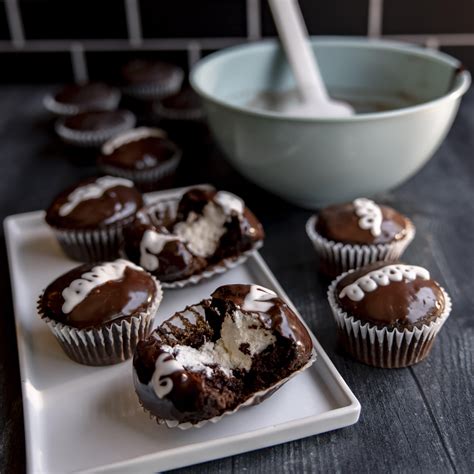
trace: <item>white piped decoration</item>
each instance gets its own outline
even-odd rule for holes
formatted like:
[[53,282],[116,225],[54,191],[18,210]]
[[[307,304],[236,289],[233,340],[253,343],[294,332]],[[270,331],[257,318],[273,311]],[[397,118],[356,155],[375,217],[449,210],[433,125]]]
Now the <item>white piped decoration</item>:
[[354,206],[356,215],[360,218],[358,223],[360,228],[364,230],[369,230],[374,237],[380,236],[381,232],[381,227],[383,219],[381,210],[379,206],[373,201],[366,198],[358,198],[353,201]]
[[102,153],[105,155],[109,155],[113,153],[116,149],[128,143],[141,140],[145,138],[151,137],[166,138],[166,133],[162,130],[157,128],[143,127],[137,127],[137,128],[130,130],[126,132],[122,133],[116,137],[111,139],[104,144],[102,148]]
[[173,387],[173,382],[170,377],[166,376],[179,371],[184,370],[183,366],[176,361],[170,353],[164,352],[159,355],[155,363],[155,370],[151,379],[151,383],[154,391],[160,399],[164,397],[169,393],[170,393]]
[[221,206],[226,214],[229,215],[233,211],[239,215],[242,215],[244,211],[244,202],[238,197],[231,193],[224,191],[218,191],[214,197],[214,201]]
[[99,178],[94,182],[77,188],[69,194],[67,200],[59,209],[59,216],[65,216],[72,212],[77,205],[84,201],[99,198],[109,189],[118,186],[132,187],[134,186],[133,182],[127,179],[109,176],[106,176]]
[[140,265],[147,270],[154,271],[158,269],[159,265],[158,255],[161,253],[166,243],[175,240],[180,240],[179,236],[171,234],[159,233],[150,229],[143,234],[140,244]]
[[249,293],[245,296],[244,302],[242,306],[242,310],[246,311],[255,312],[266,312],[275,304],[269,300],[271,300],[277,297],[277,294],[271,290],[258,285],[251,285]]
[[360,301],[364,298],[365,294],[373,291],[382,286],[386,286],[393,282],[399,282],[403,280],[412,281],[419,277],[425,280],[430,278],[429,272],[423,267],[399,264],[389,265],[370,272],[359,278],[353,283],[343,288],[339,295],[339,298],[347,297],[353,301]]
[[80,278],[72,281],[69,286],[62,291],[62,296],[64,300],[62,307],[62,312],[66,314],[70,313],[74,308],[86,298],[93,289],[109,281],[118,280],[123,276],[124,272],[127,267],[142,271],[142,269],[133,263],[123,259],[119,259],[113,262],[108,262],[94,267],[88,272],[82,274]]

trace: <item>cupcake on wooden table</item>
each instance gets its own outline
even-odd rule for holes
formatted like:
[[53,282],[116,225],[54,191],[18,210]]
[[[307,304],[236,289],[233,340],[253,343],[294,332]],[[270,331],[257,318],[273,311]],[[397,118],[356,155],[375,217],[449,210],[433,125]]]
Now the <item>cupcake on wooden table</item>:
[[306,227],[307,233],[312,242],[320,260],[320,269],[322,273],[333,277],[345,271],[363,266],[373,262],[399,259],[415,236],[415,228],[411,220],[390,207],[379,205],[373,201],[365,198],[358,198],[352,202],[328,207],[321,210],[318,215],[313,215],[308,221]]
[[113,262],[86,264],[79,266],[59,277],[48,286],[39,299],[38,310],[40,317],[46,322],[67,355],[74,361],[88,365],[106,365],[118,363],[131,357],[137,343],[148,335],[154,317],[162,298],[162,291],[158,282],[150,275],[139,267],[126,260],[117,260]]
[[429,271],[422,267],[404,264],[399,262],[378,262],[343,274],[333,281],[328,291],[328,298],[336,323],[341,346],[347,353],[359,361],[372,366],[386,368],[398,368],[416,364],[428,356],[437,334],[451,312],[451,300],[443,288],[430,277]]
[[51,227],[63,250],[72,259],[85,262],[92,262],[117,258],[122,241],[122,234],[124,227],[131,223],[134,219],[138,210],[143,206],[143,199],[141,194],[130,180],[109,176],[105,176],[98,178],[91,178],[84,180],[60,193],[53,201],[46,212],[46,222]]

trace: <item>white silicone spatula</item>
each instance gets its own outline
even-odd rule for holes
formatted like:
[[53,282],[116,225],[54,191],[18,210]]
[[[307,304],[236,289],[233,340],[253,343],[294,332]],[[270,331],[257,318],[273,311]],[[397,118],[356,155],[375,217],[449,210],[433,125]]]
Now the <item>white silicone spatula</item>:
[[319,117],[342,117],[354,114],[352,107],[346,103],[332,100],[329,96],[319,70],[316,59],[310,47],[308,35],[300,8],[296,0],[268,0],[279,36],[295,78],[300,98],[300,103],[295,103],[284,112],[290,115],[299,115]]

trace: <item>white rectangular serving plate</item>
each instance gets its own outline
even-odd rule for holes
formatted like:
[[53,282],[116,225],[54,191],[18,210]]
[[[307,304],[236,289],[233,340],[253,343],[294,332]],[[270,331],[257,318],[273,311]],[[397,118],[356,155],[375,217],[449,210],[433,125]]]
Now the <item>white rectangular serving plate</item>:
[[[67,358],[44,322],[36,314],[36,303],[41,291],[56,277],[77,265],[63,254],[52,233],[44,222],[44,211],[38,211],[7,217],[4,223],[12,284],[22,388],[28,473],[99,472],[156,472],[211,460],[273,445],[347,426],[357,422],[360,412],[359,403],[315,338],[314,343],[319,358],[312,367],[289,382],[261,405],[245,408],[215,424],[185,431],[159,426],[145,414],[139,405],[133,387],[131,361],[108,367],[88,367],[76,363]],[[242,265],[197,285],[177,290],[166,290],[154,324],[160,323],[177,311],[208,297],[216,287],[230,283],[256,283],[274,290],[295,309],[260,255],[256,253]],[[182,189],[149,194],[149,200],[181,195]]]

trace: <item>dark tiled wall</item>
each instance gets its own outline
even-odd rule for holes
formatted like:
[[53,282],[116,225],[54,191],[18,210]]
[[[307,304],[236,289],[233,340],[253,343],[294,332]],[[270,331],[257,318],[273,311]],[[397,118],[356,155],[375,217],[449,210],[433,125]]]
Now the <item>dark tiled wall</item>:
[[[59,81],[73,79],[73,70],[71,65],[70,42],[75,41],[83,42],[89,75],[93,79],[114,80],[121,65],[132,57],[154,57],[178,63],[186,68],[189,60],[188,42],[197,39],[195,44],[202,54],[223,46],[223,41],[242,42],[250,35],[252,39],[275,35],[275,29],[266,0],[131,0],[130,4],[135,4],[141,20],[138,24],[145,48],[129,43],[129,32],[125,5],[127,0],[16,0],[22,20],[25,43],[21,50],[13,48],[4,0],[0,0],[0,52],[1,70],[0,81]],[[379,26],[374,29],[383,35],[409,35],[401,39],[426,43],[427,35],[431,35],[430,44],[439,44],[440,49],[459,57],[469,69],[474,70],[474,0],[299,0],[310,33],[316,35],[368,35],[370,10],[381,6]],[[103,49],[95,40],[108,40]],[[261,15],[247,18],[255,14],[255,6]]]

